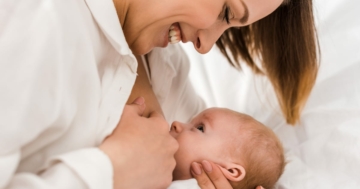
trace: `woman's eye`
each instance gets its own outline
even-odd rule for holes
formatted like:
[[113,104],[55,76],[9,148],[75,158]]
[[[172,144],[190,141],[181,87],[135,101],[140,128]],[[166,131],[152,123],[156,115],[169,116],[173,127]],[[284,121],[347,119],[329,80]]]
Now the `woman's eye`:
[[230,13],[230,8],[226,5],[225,4],[224,12],[223,21],[226,21],[228,25],[229,23],[230,25],[230,15],[229,17]]
[[197,125],[197,129],[201,131],[202,132],[204,132],[204,126],[203,125],[199,125],[198,127]]

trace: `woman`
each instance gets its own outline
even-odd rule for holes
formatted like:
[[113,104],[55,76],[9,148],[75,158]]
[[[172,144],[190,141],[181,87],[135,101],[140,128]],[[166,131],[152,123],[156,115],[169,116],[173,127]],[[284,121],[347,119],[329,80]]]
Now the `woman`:
[[[0,0],[0,85],[1,89],[0,100],[0,163],[1,167],[0,188],[163,188],[170,184],[172,171],[175,165],[173,156],[177,148],[177,144],[168,133],[168,126],[160,114],[155,112],[151,113],[149,118],[141,117],[145,107],[144,100],[140,98],[136,99],[132,105],[125,106],[136,77],[137,62],[133,54],[142,55],[149,52],[155,47],[164,47],[170,42],[191,41],[200,53],[206,53],[225,30],[231,27],[241,27],[249,25],[270,14],[279,7],[291,7],[272,16],[275,21],[264,21],[263,27],[254,24],[245,31],[241,30],[243,38],[231,37],[234,29],[224,34],[218,44],[228,46],[234,55],[249,53],[244,59],[251,63],[250,56],[260,52],[264,61],[263,70],[272,79],[281,103],[287,112],[286,117],[296,117],[312,86],[316,71],[311,66],[315,60],[309,59],[310,55],[316,56],[314,40],[309,41],[302,35],[296,36],[293,32],[314,34],[312,28],[304,26],[297,22],[286,28],[288,35],[281,46],[261,38],[269,36],[261,32],[273,31],[268,35],[281,35],[279,25],[272,25],[281,16],[286,20],[290,12],[299,17],[302,22],[311,22],[311,1],[283,2],[279,0],[264,1],[258,0],[172,0],[168,1],[158,0],[105,0],[101,1],[91,0],[77,1],[49,0],[23,1]],[[203,188],[212,187],[225,188],[230,186],[216,168],[211,171],[204,165],[207,175],[203,171],[196,177]],[[288,63],[296,61],[288,66],[281,64],[267,65],[278,60]],[[293,83],[292,90],[285,90],[288,84]],[[278,55],[277,60],[272,60],[272,52]],[[252,46],[254,51],[242,51]],[[295,42],[286,45],[289,38]],[[306,57],[302,63],[300,56]],[[278,74],[286,74],[284,78]]]

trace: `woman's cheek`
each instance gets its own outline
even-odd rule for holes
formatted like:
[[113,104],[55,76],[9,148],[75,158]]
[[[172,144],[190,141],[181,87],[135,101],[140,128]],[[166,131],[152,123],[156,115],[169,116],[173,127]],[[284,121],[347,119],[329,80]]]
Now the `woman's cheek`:
[[221,9],[222,5],[217,5],[219,6],[210,3],[209,0],[205,0],[207,1],[202,2],[197,5],[195,9],[188,9],[187,17],[185,22],[193,27],[197,28],[198,29],[206,29],[212,26],[217,20],[219,16]]
[[217,20],[218,17],[213,15],[208,15],[208,16],[201,14],[196,14],[198,15],[194,15],[193,18],[200,18],[198,19],[191,19],[189,20],[189,24],[197,28],[198,29],[205,29],[209,28],[215,24]]

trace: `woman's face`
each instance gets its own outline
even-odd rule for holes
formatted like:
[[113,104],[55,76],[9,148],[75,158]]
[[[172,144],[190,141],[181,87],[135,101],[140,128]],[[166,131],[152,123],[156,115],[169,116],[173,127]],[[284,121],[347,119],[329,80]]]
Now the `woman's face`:
[[[177,36],[173,42],[181,41],[185,43],[190,42],[194,43],[194,48],[200,53],[205,53],[209,51],[216,41],[227,28],[234,27],[238,27],[245,26],[257,21],[273,12],[281,4],[283,0],[131,0],[123,26],[126,39],[130,47],[135,54],[146,54],[155,47],[166,47],[170,41],[170,36]],[[169,34],[170,28],[175,31]]]

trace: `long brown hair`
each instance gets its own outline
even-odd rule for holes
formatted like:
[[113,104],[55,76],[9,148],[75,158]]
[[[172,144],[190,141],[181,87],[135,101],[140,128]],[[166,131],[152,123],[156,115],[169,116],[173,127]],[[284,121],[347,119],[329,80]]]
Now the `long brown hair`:
[[[312,8],[312,0],[286,0],[281,6],[268,16],[248,26],[228,29],[224,33],[216,43],[219,48],[233,66],[240,67],[239,58],[241,58],[257,73],[263,73],[269,78],[275,90],[281,108],[288,124],[294,124],[299,121],[301,110],[305,104],[315,82],[319,66],[318,61],[317,40]],[[261,61],[261,69],[255,63],[256,58]],[[230,52],[232,57],[234,61],[230,58]]]

